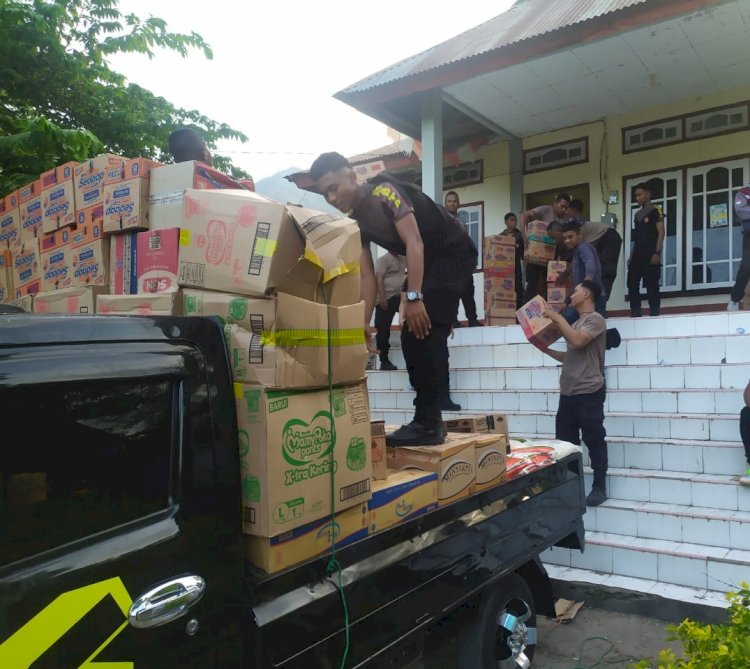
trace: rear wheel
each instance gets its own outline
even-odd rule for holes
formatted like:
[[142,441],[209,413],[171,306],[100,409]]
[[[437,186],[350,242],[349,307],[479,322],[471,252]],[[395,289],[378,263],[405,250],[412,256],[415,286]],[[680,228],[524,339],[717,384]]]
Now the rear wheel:
[[459,666],[463,669],[530,669],[537,639],[535,606],[532,593],[524,580],[516,574],[511,574],[482,594],[477,607],[475,618],[462,629],[459,639]]

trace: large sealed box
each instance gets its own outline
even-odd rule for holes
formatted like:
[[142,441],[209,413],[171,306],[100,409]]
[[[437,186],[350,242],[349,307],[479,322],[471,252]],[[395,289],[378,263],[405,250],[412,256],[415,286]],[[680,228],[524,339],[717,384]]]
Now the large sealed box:
[[562,273],[566,271],[568,267],[568,263],[564,261],[554,260],[547,263],[547,284],[555,283]]
[[[358,381],[364,378],[367,355],[364,338],[364,303],[340,307],[327,306],[279,292],[275,300],[276,314],[268,330],[249,331],[238,325],[226,325],[225,329],[234,379],[246,383],[283,388],[324,387],[330,382],[338,385]],[[330,345],[331,371],[329,375],[329,347]]]
[[385,435],[385,422],[381,420],[371,421],[371,452],[373,475],[374,480],[381,480],[387,478],[387,461]]
[[237,324],[249,332],[259,334],[272,329],[276,318],[276,304],[274,300],[265,298],[253,298],[241,295],[186,288],[182,290],[184,316],[216,316],[225,324]]
[[15,298],[15,294],[13,288],[12,258],[10,250],[0,248],[0,303],[8,303]]
[[516,313],[517,319],[528,341],[541,350],[545,350],[562,336],[561,332],[557,325],[548,318],[542,315],[543,311],[547,306],[545,300],[538,295],[524,305]]
[[407,469],[387,471],[386,479],[373,481],[372,499],[368,502],[369,514],[369,532],[373,533],[384,530],[433,510],[438,507],[438,473]]
[[19,237],[20,231],[20,212],[18,202],[18,193],[15,191],[5,197],[0,199],[0,250],[9,249],[11,243]]
[[110,278],[109,266],[110,256],[110,238],[104,237],[102,223],[85,223],[76,227],[71,237],[72,286],[105,286],[109,284]]
[[28,240],[37,238],[42,234],[43,216],[41,180],[36,180],[18,190],[18,198],[20,217],[20,233],[17,237],[21,240]]
[[333,546],[339,549],[367,536],[369,515],[366,504],[360,504],[335,514],[333,519],[329,517],[310,523],[273,537],[252,536],[248,535],[243,537],[244,551],[247,558],[252,564],[268,573],[274,573],[331,551]]
[[42,232],[49,233],[59,229],[76,223],[76,215],[74,195],[74,183],[73,179],[76,162],[68,162],[41,174],[40,178],[42,191],[42,203],[43,215]]
[[133,315],[156,316],[173,316],[182,314],[182,297],[179,291],[178,292],[136,295],[97,295],[96,300],[96,313],[107,315]]
[[27,295],[36,293],[41,290],[42,274],[42,265],[40,256],[39,241],[36,237],[28,239],[18,239],[11,246],[14,294],[16,299]]
[[[124,170],[125,158],[111,154],[100,154],[95,157],[85,161],[75,166],[73,179],[75,206],[79,213],[83,210],[100,211],[99,218],[103,217],[104,190],[104,181],[105,173],[109,170],[115,174]],[[93,220],[84,222],[103,222]]]
[[148,207],[150,176],[151,170],[162,165],[158,162],[142,158],[138,158],[125,161],[121,179],[107,184],[109,172],[114,172],[116,168],[108,168],[105,172],[104,201],[104,233],[114,233],[126,230],[145,229],[149,228]]
[[506,415],[501,413],[469,416],[443,421],[443,428],[449,432],[470,433],[499,434],[508,434],[508,420]]
[[438,504],[441,506],[452,503],[469,495],[475,481],[475,468],[474,437],[470,435],[448,433],[444,444],[432,446],[413,446],[394,448],[388,448],[388,469],[417,469],[436,473],[438,477]]
[[485,271],[485,276],[515,276],[515,238],[510,236],[502,235],[489,236],[484,238],[483,253],[483,267]]
[[138,293],[149,293],[170,292],[176,290],[178,285],[177,279],[179,259],[179,242],[180,230],[176,228],[146,231],[137,233],[137,275]]
[[97,295],[106,294],[108,287],[104,286],[77,286],[68,288],[38,293],[34,296],[33,309],[34,313],[81,314],[94,314]]
[[111,293],[115,295],[129,295],[137,293],[137,231],[127,231],[110,236],[109,282],[111,287]]
[[243,501],[243,531],[254,535],[273,537],[352,506],[368,501],[371,495],[370,416],[366,384],[334,388],[330,397],[328,389],[307,391],[281,391],[235,383],[235,391],[240,448]]
[[556,253],[556,244],[538,240],[529,239],[528,247],[524,258],[531,264],[546,265],[549,261],[554,260]]
[[66,227],[43,234],[39,241],[40,255],[42,266],[42,274],[41,291],[48,291],[70,287],[72,280],[71,232],[71,228]]
[[504,481],[506,469],[506,456],[508,449],[508,439],[506,434],[481,434],[475,436],[475,481],[473,492],[479,492],[496,486]]

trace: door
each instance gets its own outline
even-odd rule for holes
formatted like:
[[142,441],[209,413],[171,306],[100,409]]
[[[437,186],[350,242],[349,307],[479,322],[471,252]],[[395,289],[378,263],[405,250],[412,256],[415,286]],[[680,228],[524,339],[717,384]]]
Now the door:
[[[4,433],[0,450],[0,667],[110,667],[125,668],[215,666],[215,649],[222,644],[239,658],[239,637],[228,638],[233,622],[221,621],[225,607],[231,612],[230,590],[238,600],[240,584],[223,582],[240,576],[239,566],[226,561],[219,570],[218,546],[229,542],[208,501],[215,495],[211,427],[202,354],[192,346],[155,341],[137,345],[111,342],[58,346],[0,347],[0,403],[16,437]],[[151,590],[151,600],[141,602],[139,618],[135,620],[134,602]]]
[[664,219],[665,233],[662,258],[661,293],[678,292],[683,289],[682,275],[683,261],[683,219],[682,174],[678,171],[628,179],[626,185],[627,198],[625,211],[626,221],[623,227],[625,234],[625,258],[630,254],[634,216],[639,207],[634,195],[635,188],[639,183],[647,182],[651,188],[652,204],[660,210]]

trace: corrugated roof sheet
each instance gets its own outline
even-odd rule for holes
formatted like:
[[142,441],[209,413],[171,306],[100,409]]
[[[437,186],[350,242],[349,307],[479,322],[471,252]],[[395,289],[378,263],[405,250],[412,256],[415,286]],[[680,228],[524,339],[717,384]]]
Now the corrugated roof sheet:
[[355,83],[338,93],[336,97],[358,93],[423,72],[473,57],[533,38],[538,38],[560,29],[636,5],[646,4],[651,0],[518,0],[508,11],[440,44],[388,67]]

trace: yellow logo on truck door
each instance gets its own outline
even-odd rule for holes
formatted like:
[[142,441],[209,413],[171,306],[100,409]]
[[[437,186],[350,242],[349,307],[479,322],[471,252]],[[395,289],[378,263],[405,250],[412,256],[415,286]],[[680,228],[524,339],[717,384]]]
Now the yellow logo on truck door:
[[60,595],[3,643],[0,647],[0,666],[4,669],[26,669],[68,633],[71,628],[75,625],[106,597],[110,594],[125,617],[123,623],[80,665],[79,669],[134,669],[134,662],[95,662],[96,657],[119,635],[128,624],[127,616],[132,600],[120,578],[116,577],[67,592]]

